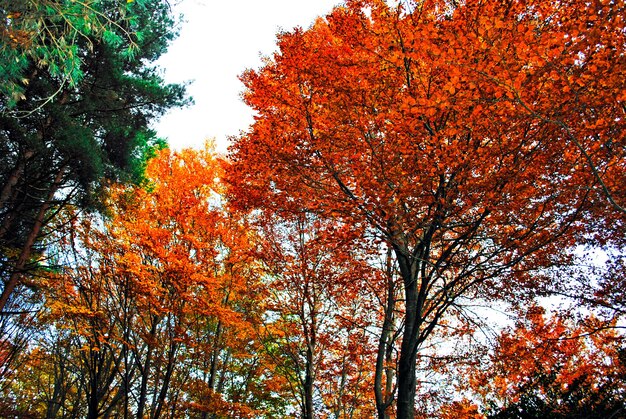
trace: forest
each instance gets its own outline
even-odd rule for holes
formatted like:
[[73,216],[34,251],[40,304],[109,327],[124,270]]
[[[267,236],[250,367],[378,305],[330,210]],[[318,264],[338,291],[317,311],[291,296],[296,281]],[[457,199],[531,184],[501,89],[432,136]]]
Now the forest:
[[0,418],[161,418],[508,419],[626,419],[626,2],[622,0],[346,0],[308,26],[278,33],[276,52],[258,68],[241,73],[242,99],[256,114],[252,126],[232,139],[227,153],[218,153],[210,140],[203,148],[174,150],[151,127],[166,111],[192,104],[184,84],[167,84],[156,64],[180,28],[168,0],[0,0],[0,378]]

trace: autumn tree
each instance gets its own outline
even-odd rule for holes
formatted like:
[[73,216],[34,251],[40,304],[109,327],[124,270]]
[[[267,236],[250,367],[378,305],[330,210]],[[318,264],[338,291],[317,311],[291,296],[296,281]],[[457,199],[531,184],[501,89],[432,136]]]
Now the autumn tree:
[[[185,103],[183,86],[165,84],[155,67],[150,64],[162,54],[175,33],[169,7],[166,1],[96,2],[3,1],[0,7],[2,15],[1,35],[20,39],[1,44],[0,57],[4,74],[0,97],[0,155],[0,233],[2,289],[0,296],[0,311],[11,313],[12,299],[19,305],[16,289],[27,293],[28,272],[36,265],[37,245],[49,222],[62,207],[68,204],[95,207],[97,191],[105,179],[127,181],[140,178],[145,154],[158,141],[149,127],[150,123],[167,109]],[[11,94],[17,92],[20,99],[16,102]],[[19,88],[6,86],[17,83]]]
[[259,71],[248,71],[241,77],[247,88],[244,99],[258,114],[250,132],[237,139],[231,150],[233,163],[230,179],[239,201],[252,207],[303,208],[322,217],[335,218],[375,235],[391,249],[401,275],[404,296],[403,331],[398,366],[397,417],[414,418],[416,354],[458,298],[477,296],[485,292],[497,297],[537,279],[527,274],[532,269],[568,260],[567,250],[583,235],[611,217],[623,226],[621,208],[624,170],[624,40],[622,2],[450,2],[442,1],[406,2],[396,7],[374,0],[348,2],[308,29],[280,34],[278,51]]
[[548,315],[542,307],[532,306],[514,327],[503,330],[486,365],[481,365],[479,369],[465,372],[470,378],[469,385],[482,402],[485,413],[491,418],[566,418],[577,417],[600,418],[617,417],[623,414],[625,407],[623,396],[626,387],[626,375],[623,338],[616,333],[615,329],[593,330],[583,324],[575,325],[571,319],[558,315]]
[[21,353],[22,362],[18,363],[14,379],[3,381],[2,396],[0,403],[0,412],[3,417],[44,418],[66,417],[71,418],[86,417],[87,412],[81,379],[77,362],[80,358],[81,354],[72,343],[71,335],[64,330],[57,333],[40,333],[45,320],[41,319],[37,324],[38,330],[30,336],[28,349]]
[[265,273],[263,283],[267,290],[265,302],[267,320],[262,332],[268,353],[276,364],[275,374],[284,376],[292,398],[297,400],[301,418],[313,418],[325,414],[338,418],[346,418],[355,415],[371,415],[371,372],[369,365],[372,361],[372,337],[368,329],[374,321],[370,317],[377,314],[373,306],[376,277],[367,269],[367,251],[355,252],[355,234],[333,220],[323,220],[305,212],[276,214],[269,211],[259,215],[256,223],[258,234],[258,249],[256,253]]
[[[67,234],[59,234],[63,241],[57,246],[64,262],[59,272],[49,274],[45,282],[46,308],[51,326],[47,331],[54,336],[63,332],[68,351],[67,359],[75,367],[62,383],[83,395],[76,401],[84,417],[120,416],[179,417],[248,417],[264,407],[262,402],[268,400],[267,371],[255,354],[260,350],[253,325],[259,318],[258,289],[249,256],[249,235],[244,221],[229,214],[224,207],[221,162],[209,148],[201,151],[186,150],[176,153],[163,149],[147,164],[145,183],[140,186],[111,185],[108,198],[109,218],[82,216],[70,226]],[[39,371],[53,371],[55,358],[48,356]],[[71,403],[65,403],[61,393],[52,401],[66,410]],[[241,386],[241,377],[246,377],[245,386]],[[32,409],[42,409],[40,402]]]

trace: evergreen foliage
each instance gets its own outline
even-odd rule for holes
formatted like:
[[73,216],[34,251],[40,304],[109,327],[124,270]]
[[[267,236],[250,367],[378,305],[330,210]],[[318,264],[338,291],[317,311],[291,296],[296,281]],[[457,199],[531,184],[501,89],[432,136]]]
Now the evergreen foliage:
[[105,0],[61,1],[0,1],[0,11],[5,17],[0,26],[0,35],[3,41],[0,51],[0,173],[0,247],[2,254],[0,272],[4,287],[0,305],[2,311],[16,284],[24,282],[23,274],[29,270],[35,244],[60,208],[69,205],[93,209],[100,208],[100,187],[111,181],[140,183],[145,163],[153,148],[163,148],[164,144],[150,128],[150,124],[168,109],[189,103],[184,85],[166,84],[154,63],[166,50],[168,43],[178,34],[168,1],[159,0],[131,1]]

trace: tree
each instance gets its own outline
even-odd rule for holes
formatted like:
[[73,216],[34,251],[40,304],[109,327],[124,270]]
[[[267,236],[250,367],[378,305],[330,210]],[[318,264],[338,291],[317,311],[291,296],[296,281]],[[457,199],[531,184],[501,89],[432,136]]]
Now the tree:
[[[115,1],[99,2],[92,0],[85,0],[69,2],[59,2],[47,0],[2,0],[0,4],[0,38],[2,42],[0,49],[1,74],[0,93],[6,100],[7,107],[1,110],[6,113],[21,100],[26,100],[25,88],[38,71],[44,71],[55,77],[64,85],[75,87],[80,81],[83,75],[82,68],[84,57],[79,50],[80,46],[93,47],[94,42],[104,42],[114,46],[126,43],[126,50],[122,51],[128,56],[136,52],[139,45],[135,42],[142,38],[143,34],[137,23],[138,10],[145,6],[146,2],[138,1]],[[38,70],[33,69],[32,63],[36,65]],[[54,95],[43,99],[52,99]]]
[[[4,2],[1,8],[3,37],[20,31],[29,39],[16,45],[4,44],[0,58],[9,60],[3,63],[9,67],[14,64],[8,59],[16,53],[21,64],[5,81],[10,84],[15,77],[25,78],[21,99],[16,104],[9,95],[0,95],[0,154],[0,224],[1,270],[3,289],[0,298],[0,312],[9,310],[14,292],[28,277],[28,273],[36,264],[37,245],[49,222],[62,207],[70,204],[95,208],[96,192],[108,180],[139,180],[148,151],[159,142],[149,128],[150,122],[169,108],[186,103],[183,86],[165,84],[151,63],[161,55],[175,34],[168,2],[155,1],[122,4],[115,1],[50,2],[46,1]],[[80,78],[74,74],[80,61]],[[131,48],[134,54],[123,54]]]
[[626,386],[626,375],[623,339],[612,329],[600,331],[590,330],[583,326],[574,326],[571,320],[560,316],[547,316],[544,309],[533,305],[515,326],[502,332],[487,365],[482,365],[480,370],[464,372],[473,378],[468,382],[474,393],[480,397],[490,418],[605,418],[621,416],[626,408],[623,396]]
[[259,242],[256,257],[262,264],[265,275],[267,322],[262,330],[266,347],[276,366],[275,375],[283,375],[288,384],[291,397],[298,402],[301,418],[314,418],[325,412],[337,418],[351,417],[350,412],[360,415],[371,415],[368,363],[372,362],[370,348],[372,344],[367,328],[374,322],[369,318],[377,313],[372,308],[374,297],[364,291],[369,283],[373,291],[377,280],[367,269],[367,254],[364,246],[358,246],[361,252],[355,252],[354,233],[332,220],[321,220],[310,214],[275,214],[268,212],[258,216],[256,224]]
[[[603,205],[609,200],[620,202],[624,170],[623,99],[612,100],[623,92],[624,79],[612,75],[624,73],[623,24],[612,21],[623,8],[622,2],[608,4],[571,2],[449,2],[441,1],[411,2],[394,8],[381,1],[351,1],[307,29],[280,34],[279,50],[259,71],[248,71],[241,77],[247,88],[244,100],[259,114],[250,132],[237,139],[231,150],[233,192],[243,205],[279,208],[304,208],[323,217],[334,217],[378,236],[392,251],[403,281],[404,304],[403,331],[398,368],[397,417],[413,418],[416,386],[415,363],[420,347],[460,296],[471,297],[488,291],[493,297],[538,279],[525,274],[532,269],[568,259],[565,250],[594,225],[582,220],[616,218],[623,222],[623,213]],[[564,84],[575,92],[575,101],[561,94]],[[609,23],[609,34],[598,35],[598,25]],[[593,27],[589,38],[574,28]]]
[[[194,417],[208,418],[249,417],[270,399],[267,368],[259,362],[260,345],[253,330],[260,318],[259,291],[250,261],[249,235],[244,221],[227,212],[223,202],[222,163],[209,147],[201,151],[186,150],[176,153],[163,149],[147,164],[145,184],[132,186],[118,184],[110,186],[108,197],[109,218],[81,216],[58,234],[58,248],[63,268],[47,275],[44,285],[49,326],[42,335],[58,336],[67,347],[66,363],[74,366],[59,388],[67,388],[69,382],[80,395],[72,408],[82,416],[92,418],[105,416]],[[36,370],[43,376],[50,376],[61,364],[55,356],[46,356]],[[30,392],[43,388],[53,402],[67,412],[70,401],[64,403],[63,392],[54,392],[36,382]],[[46,354],[54,352],[34,341]],[[40,401],[34,411],[45,409]],[[27,377],[22,377],[25,384],[34,383]]]

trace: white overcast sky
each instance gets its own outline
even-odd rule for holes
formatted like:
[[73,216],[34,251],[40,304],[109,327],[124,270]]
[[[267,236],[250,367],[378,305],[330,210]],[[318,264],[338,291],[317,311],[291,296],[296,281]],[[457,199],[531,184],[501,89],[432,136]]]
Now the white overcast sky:
[[261,56],[271,55],[276,49],[276,34],[281,30],[289,31],[297,26],[308,28],[318,16],[325,16],[336,4],[342,4],[340,0],[183,0],[174,7],[175,14],[184,14],[179,37],[172,43],[167,53],[157,62],[165,71],[166,82],[174,83],[192,81],[187,91],[195,100],[195,105],[181,109],[174,109],[162,117],[155,127],[159,136],[167,138],[171,148],[201,147],[206,139],[215,138],[219,151],[226,151],[227,137],[246,130],[253,121],[251,110],[239,98],[244,87],[237,77],[247,68],[258,68],[261,64]]

